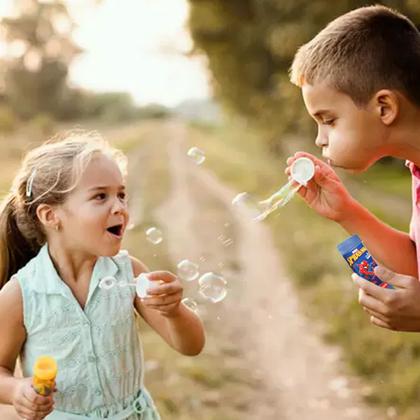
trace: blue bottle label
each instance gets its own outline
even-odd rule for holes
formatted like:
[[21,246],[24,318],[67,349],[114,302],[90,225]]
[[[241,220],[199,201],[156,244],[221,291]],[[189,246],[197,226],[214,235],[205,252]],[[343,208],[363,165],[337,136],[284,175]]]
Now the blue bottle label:
[[[352,270],[361,277],[381,287],[394,289],[394,287],[378,278],[374,273],[374,269],[377,265],[377,264],[364,245],[360,240],[355,241],[355,235],[342,243],[338,247],[344,258]],[[355,247],[352,249],[347,247],[347,250],[345,250],[346,241],[348,241],[352,240],[351,244]]]

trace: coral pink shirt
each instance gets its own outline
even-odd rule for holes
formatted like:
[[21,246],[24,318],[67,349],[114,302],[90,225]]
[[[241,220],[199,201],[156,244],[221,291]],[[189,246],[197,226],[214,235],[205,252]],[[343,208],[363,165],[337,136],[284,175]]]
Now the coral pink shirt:
[[420,280],[420,168],[415,165],[414,163],[407,161],[406,166],[410,169],[412,176],[412,215],[410,225],[410,238],[415,242],[419,275],[417,276]]

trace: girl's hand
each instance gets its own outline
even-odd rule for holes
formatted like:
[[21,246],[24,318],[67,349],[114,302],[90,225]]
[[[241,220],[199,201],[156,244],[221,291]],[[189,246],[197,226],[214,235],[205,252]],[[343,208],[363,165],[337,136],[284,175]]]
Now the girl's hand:
[[179,279],[172,273],[165,271],[155,271],[147,274],[148,280],[156,282],[160,282],[160,284],[152,287],[147,290],[148,296],[141,301],[146,307],[154,309],[160,312],[164,317],[172,317],[178,314],[179,309],[183,294],[183,287]]
[[350,207],[349,204],[352,198],[332,168],[327,164],[319,159],[308,153],[302,152],[298,152],[293,156],[288,158],[285,173],[290,176],[290,168],[292,164],[297,158],[306,157],[312,160],[315,165],[315,174],[311,181],[309,181],[306,187],[302,186],[298,192],[309,206],[322,216],[335,221],[339,222],[346,218]]
[[36,393],[32,386],[32,378],[23,378],[25,379],[20,379],[13,397],[13,405],[19,416],[26,420],[42,420],[54,410],[54,404],[53,395],[43,396]]

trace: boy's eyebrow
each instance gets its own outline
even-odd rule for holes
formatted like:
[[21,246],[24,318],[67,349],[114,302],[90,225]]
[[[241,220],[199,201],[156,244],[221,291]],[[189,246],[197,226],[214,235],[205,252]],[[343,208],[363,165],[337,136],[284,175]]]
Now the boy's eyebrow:
[[319,110],[315,113],[313,115],[314,117],[318,117],[322,115],[323,114],[331,113],[331,111],[324,109],[326,110],[321,110],[323,109]]
[[[88,192],[89,191],[98,190],[106,190],[110,188],[112,188],[112,186],[96,186],[89,188]],[[120,190],[125,190],[125,185],[121,185],[117,187]]]

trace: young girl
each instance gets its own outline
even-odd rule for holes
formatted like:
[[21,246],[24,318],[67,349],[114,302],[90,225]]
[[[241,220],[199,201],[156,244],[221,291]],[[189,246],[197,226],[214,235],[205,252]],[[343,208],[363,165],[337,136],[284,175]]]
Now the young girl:
[[[73,420],[106,418],[114,420],[133,419],[154,420],[160,418],[143,382],[144,364],[135,321],[135,310],[171,346],[182,354],[197,355],[205,345],[202,324],[194,313],[181,304],[182,284],[173,274],[163,271],[152,272],[148,276],[157,285],[149,289],[149,298],[139,299],[132,288],[116,286],[108,290],[98,287],[103,278],[112,277],[122,285],[148,269],[141,262],[120,249],[128,219],[126,196],[123,176],[125,161],[122,155],[97,136],[76,133],[61,141],[49,142],[31,151],[26,157],[1,210],[0,223],[0,403],[13,404],[18,414],[25,419]],[[39,396],[31,387],[34,361],[42,354],[56,358],[59,367],[54,396]],[[24,379],[13,378],[17,356],[21,361]]]

